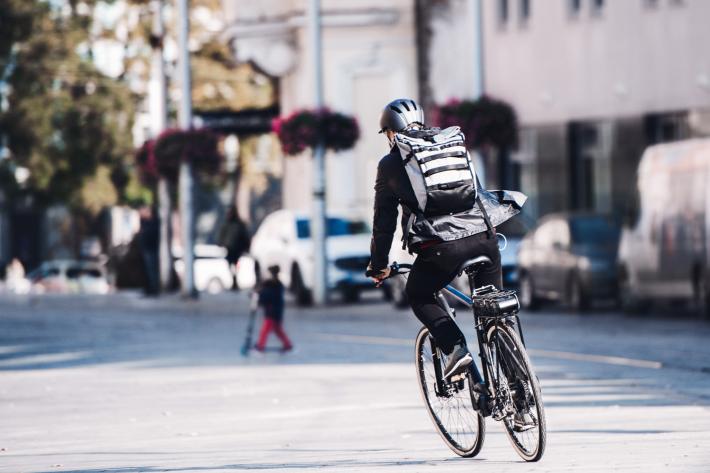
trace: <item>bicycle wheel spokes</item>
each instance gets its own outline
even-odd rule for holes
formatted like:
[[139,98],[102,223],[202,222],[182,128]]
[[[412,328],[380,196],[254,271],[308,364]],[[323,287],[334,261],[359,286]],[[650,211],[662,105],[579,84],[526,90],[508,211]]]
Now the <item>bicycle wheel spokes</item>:
[[443,367],[445,360],[436,360],[432,348],[432,344],[427,330],[422,328],[416,342],[416,362],[420,388],[430,416],[437,430],[447,445],[458,455],[468,457],[476,455],[480,451],[485,433],[484,419],[475,411],[469,378],[452,384],[446,384],[438,382],[437,372],[440,372],[437,362]]
[[515,331],[507,325],[501,325],[488,330],[493,369],[497,371],[496,376],[499,394],[496,399],[498,411],[506,428],[506,432],[514,447],[521,457],[527,461],[538,461],[543,455],[546,442],[546,425],[544,409],[538,380],[533,370],[526,352]]

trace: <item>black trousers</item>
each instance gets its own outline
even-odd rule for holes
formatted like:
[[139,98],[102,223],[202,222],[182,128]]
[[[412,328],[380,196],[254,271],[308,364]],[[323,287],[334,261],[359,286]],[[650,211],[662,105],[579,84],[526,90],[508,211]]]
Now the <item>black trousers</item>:
[[418,255],[409,274],[406,291],[411,306],[418,319],[427,327],[439,346],[444,352],[449,353],[455,345],[465,342],[464,335],[451,317],[438,305],[434,294],[451,282],[456,275],[456,269],[464,260],[483,255],[488,256],[494,264],[479,271],[475,280],[476,287],[492,284],[498,288],[502,288],[502,274],[499,250],[496,237],[489,238],[486,231],[463,239],[441,243],[423,250]]

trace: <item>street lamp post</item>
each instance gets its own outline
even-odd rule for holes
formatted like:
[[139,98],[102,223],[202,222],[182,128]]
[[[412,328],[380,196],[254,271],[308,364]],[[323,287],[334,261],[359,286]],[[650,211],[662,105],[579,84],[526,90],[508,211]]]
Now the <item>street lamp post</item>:
[[[468,0],[471,17],[473,39],[471,45],[473,69],[472,70],[472,88],[471,92],[473,100],[479,99],[484,94],[484,72],[483,41],[482,18],[482,5],[481,0]],[[474,161],[474,166],[481,184],[485,186],[486,178],[486,169],[484,157],[480,152],[471,149],[471,154]]]
[[[163,8],[163,0],[152,0],[151,5],[153,12],[153,19],[151,37],[152,54],[151,63],[151,77],[149,89],[149,105],[151,120],[151,130],[152,138],[156,139],[166,128],[167,120],[167,99],[165,70],[163,52],[164,31]],[[159,264],[160,284],[163,290],[169,289],[172,271],[171,226],[171,203],[168,182],[165,177],[160,177],[158,183],[158,195],[160,230]]]
[[484,90],[483,53],[482,9],[481,0],[469,0],[469,6],[471,13],[473,40],[471,45],[471,49],[473,56],[473,75],[472,94],[474,100],[480,98],[483,94]]
[[[181,234],[182,238],[184,271],[182,283],[182,292],[184,296],[193,298],[197,296],[194,283],[194,217],[193,194],[193,179],[191,166],[189,162],[183,160],[180,165],[179,176],[179,194],[181,217]],[[180,129],[189,130],[192,126],[192,110],[190,64],[190,55],[188,46],[189,24],[189,15],[188,0],[178,0],[178,49],[179,53],[178,66],[181,85],[181,101],[178,116]]]
[[[313,171],[313,205],[311,223],[311,229],[313,244],[314,265],[313,294],[315,305],[322,305],[326,303],[327,297],[327,257],[326,250],[325,179],[324,158],[325,150],[323,140],[321,136],[314,150]],[[318,110],[323,107],[322,72],[322,58],[320,12],[319,0],[310,0],[308,11],[309,42],[312,61],[314,91],[314,106]]]

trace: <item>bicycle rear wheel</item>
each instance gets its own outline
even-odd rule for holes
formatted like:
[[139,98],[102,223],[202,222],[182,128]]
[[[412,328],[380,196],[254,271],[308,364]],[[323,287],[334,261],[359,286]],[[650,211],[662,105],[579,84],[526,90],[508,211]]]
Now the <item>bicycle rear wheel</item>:
[[538,378],[535,374],[526,351],[518,335],[512,326],[502,323],[490,327],[487,332],[491,366],[495,372],[491,374],[497,385],[499,406],[504,403],[514,414],[506,415],[502,420],[508,437],[518,454],[525,460],[530,462],[537,461],[542,457],[546,444],[546,423],[544,407]]
[[[473,457],[479,453],[485,437],[485,421],[475,408],[475,402],[472,390],[473,383],[470,373],[464,380],[448,384],[438,383],[437,379],[441,379],[440,374],[445,362],[445,356],[435,349],[435,345],[426,328],[422,328],[417,337],[415,346],[416,366],[420,389],[429,414],[439,434],[450,449],[462,457]],[[440,387],[445,388],[441,392]]]

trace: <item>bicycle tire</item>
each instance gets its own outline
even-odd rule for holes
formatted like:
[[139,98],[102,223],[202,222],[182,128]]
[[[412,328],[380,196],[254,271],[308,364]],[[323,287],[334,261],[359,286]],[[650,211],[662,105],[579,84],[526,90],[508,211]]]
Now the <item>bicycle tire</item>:
[[[485,437],[485,420],[479,413],[475,407],[476,403],[472,389],[473,384],[471,374],[464,380],[460,382],[464,384],[455,394],[463,394],[445,398],[437,395],[435,386],[436,376],[434,369],[434,362],[429,333],[426,328],[422,328],[417,336],[415,346],[415,358],[418,382],[423,399],[430,417],[438,433],[447,445],[453,452],[462,457],[473,457],[481,451]],[[445,425],[460,421],[459,425]]]
[[[512,445],[521,458],[529,462],[535,462],[540,460],[544,453],[546,445],[546,417],[538,378],[535,373],[526,351],[516,331],[511,325],[501,323],[497,325],[491,325],[487,331],[488,348],[491,352],[492,366],[495,366],[496,357],[501,362],[502,370],[509,384],[517,384],[518,393],[521,386],[526,393],[525,398],[526,409],[530,412],[529,397],[534,403],[537,425],[530,430],[516,431],[512,420],[509,416],[502,420],[507,435]],[[527,434],[534,431],[538,434],[535,449],[530,449],[523,445],[522,434]],[[528,379],[519,380],[523,376]],[[514,401],[515,409],[519,409]]]

